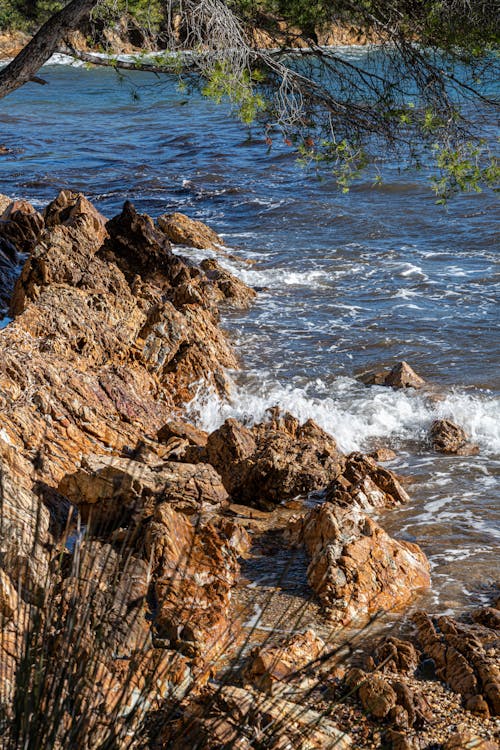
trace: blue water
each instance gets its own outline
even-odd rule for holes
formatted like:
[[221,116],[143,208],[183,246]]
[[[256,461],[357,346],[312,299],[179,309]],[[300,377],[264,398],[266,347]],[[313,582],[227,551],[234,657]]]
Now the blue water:
[[[178,91],[174,81],[134,73],[121,83],[113,71],[54,65],[43,70],[49,86],[28,85],[0,103],[1,143],[13,151],[0,158],[1,192],[44,206],[62,187],[82,191],[108,216],[115,214],[127,198],[152,216],[177,209],[211,224],[239,257],[254,260],[256,264],[228,263],[237,274],[263,290],[249,313],[226,313],[224,323],[238,346],[243,372],[234,374],[233,400],[222,404],[213,394],[201,393],[191,411],[204,427],[215,427],[227,414],[257,419],[276,402],[305,418],[312,416],[335,435],[344,450],[364,449],[374,444],[390,444],[399,454],[392,467],[414,477],[411,505],[386,517],[385,525],[393,532],[416,538],[433,561],[435,606],[457,608],[480,594],[482,584],[499,575],[497,566],[500,529],[497,498],[500,457],[500,382],[498,374],[499,271],[497,205],[493,192],[460,196],[444,208],[436,206],[426,173],[405,170],[392,160],[380,165],[385,182],[375,188],[372,175],[365,175],[346,196],[338,192],[330,176],[299,167],[291,150],[277,138],[269,151],[259,130],[250,131],[232,118],[227,108]],[[435,416],[449,416],[464,426],[481,446],[479,458],[437,458],[425,444],[425,433]],[[402,393],[380,388],[368,389],[356,382],[355,374],[405,358],[432,385],[422,393]]]

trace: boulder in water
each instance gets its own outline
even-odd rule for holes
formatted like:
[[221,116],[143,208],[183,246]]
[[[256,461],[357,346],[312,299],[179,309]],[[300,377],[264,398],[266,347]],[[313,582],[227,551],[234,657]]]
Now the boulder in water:
[[170,242],[174,244],[187,246],[202,249],[216,249],[224,243],[221,237],[213,230],[205,224],[199,221],[190,218],[182,213],[175,212],[170,214],[166,213],[157,218],[157,225],[166,236]]
[[395,365],[389,372],[385,371],[363,373],[359,378],[365,385],[377,385],[391,387],[397,389],[411,388],[418,389],[425,385],[425,380],[418,375],[410,366],[407,362],[401,361]]
[[430,429],[430,439],[434,450],[441,453],[465,456],[477,455],[479,452],[479,447],[468,442],[468,436],[462,428],[451,421],[446,419],[440,419],[434,421]]

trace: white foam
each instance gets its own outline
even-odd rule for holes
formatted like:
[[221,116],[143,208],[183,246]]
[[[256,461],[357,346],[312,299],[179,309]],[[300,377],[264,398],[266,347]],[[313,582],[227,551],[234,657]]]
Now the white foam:
[[[484,452],[500,453],[500,399],[487,394],[472,395],[457,391],[438,402],[428,394],[411,390],[400,391],[379,387],[366,388],[350,378],[340,378],[328,387],[323,383],[314,382],[307,388],[288,386],[267,378],[264,373],[256,386],[233,386],[231,400],[222,400],[212,391],[200,390],[197,396],[188,406],[188,411],[204,430],[213,431],[227,418],[233,417],[248,423],[255,423],[265,419],[267,410],[276,405],[293,414],[302,422],[311,418],[334,436],[343,451],[363,450],[372,439],[413,440],[424,440],[432,421],[439,418],[448,418],[463,427]],[[316,394],[310,393],[313,387]]]

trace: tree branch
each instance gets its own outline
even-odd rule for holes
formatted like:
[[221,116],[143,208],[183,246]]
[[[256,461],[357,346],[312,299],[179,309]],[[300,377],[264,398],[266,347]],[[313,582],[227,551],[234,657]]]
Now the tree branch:
[[40,68],[50,58],[66,35],[77,27],[88,16],[100,0],[72,0],[68,5],[49,19],[10,64],[0,71],[0,98],[14,91],[32,79]]

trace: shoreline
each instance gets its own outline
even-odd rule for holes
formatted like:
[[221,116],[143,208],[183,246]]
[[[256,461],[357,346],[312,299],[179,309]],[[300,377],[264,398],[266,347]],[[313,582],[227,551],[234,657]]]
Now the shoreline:
[[[137,512],[163,551],[153,575],[158,599],[162,601],[161,581],[178,552],[168,546],[173,531],[180,528],[194,546],[193,519],[200,518],[203,545],[211,544],[211,556],[202,555],[188,576],[214,576],[214,564],[225,572],[215,588],[196,590],[203,607],[196,619],[191,638],[168,639],[202,685],[206,678],[207,662],[216,659],[236,618],[231,608],[246,604],[234,594],[241,585],[253,604],[256,590],[240,579],[241,557],[256,554],[265,565],[275,551],[287,556],[294,547],[307,549],[301,573],[339,624],[394,603],[406,607],[409,589],[425,584],[425,558],[415,545],[393,541],[370,517],[370,511],[403,503],[408,496],[395,475],[371,458],[360,454],[342,455],[332,437],[312,422],[302,425],[291,415],[271,410],[268,420],[251,428],[230,419],[209,435],[183,421],[182,405],[192,391],[192,381],[201,377],[225,394],[224,368],[237,366],[231,345],[219,328],[220,304],[250,305],[256,293],[212,260],[193,266],[169,251],[170,244],[224,245],[213,231],[178,214],[154,221],[126,206],[122,214],[107,222],[85,198],[65,191],[40,214],[24,202],[4,205],[11,240],[28,244],[17,249],[33,253],[43,235],[46,250],[37,250],[26,262],[13,296],[13,322],[0,333],[0,345],[13,361],[26,359],[22,378],[12,363],[1,381],[3,391],[1,457],[15,481],[31,493],[33,480],[45,482],[61,504],[63,497],[78,506],[84,522],[90,510],[113,528],[100,535],[100,543],[112,544],[119,529],[113,515],[128,497],[124,489],[134,483],[134,501],[125,529]],[[320,655],[327,645],[314,634],[307,643],[305,664],[300,637],[281,645],[278,656],[271,641],[247,668],[247,695],[259,695],[263,675],[277,701],[288,681],[298,696],[302,688],[293,682],[316,648]],[[383,679],[390,704],[385,715],[361,723],[373,737],[382,731],[407,734],[412,742],[416,730],[395,725],[388,713],[399,704],[390,684],[404,679],[398,671]],[[475,700],[475,713],[459,713],[470,729],[492,739],[495,724],[486,719],[485,698]],[[181,592],[175,591],[176,612],[159,609],[164,628],[186,628]],[[341,674],[328,662],[328,672],[316,675],[316,690],[345,688]],[[327,487],[327,503],[310,509],[293,498]],[[375,588],[368,577],[361,586],[346,562],[349,557],[375,575]],[[395,580],[387,575],[387,564],[377,553],[384,548],[401,566]],[[36,399],[24,404],[26,371],[37,381]],[[350,537],[343,540],[342,557],[334,557],[336,535],[349,525]],[[71,377],[54,391],[55,372],[73,369]],[[336,565],[346,580],[333,596]],[[432,645],[432,629],[423,621],[421,637]],[[109,475],[120,490],[109,494],[105,480]],[[471,628],[447,617],[450,628]],[[49,429],[47,436],[35,425],[34,416]],[[46,551],[38,549],[40,567],[47,563]],[[369,711],[366,690],[360,690],[362,706]],[[276,659],[285,663],[284,672],[272,666]],[[105,298],[111,316],[96,303]],[[368,671],[359,683],[373,684]],[[52,330],[52,343],[45,343],[47,330]],[[211,722],[198,731],[214,731]],[[347,601],[339,610],[342,591]],[[250,562],[243,575],[253,574]],[[324,723],[325,737],[333,729]],[[324,587],[325,563],[329,585]]]

